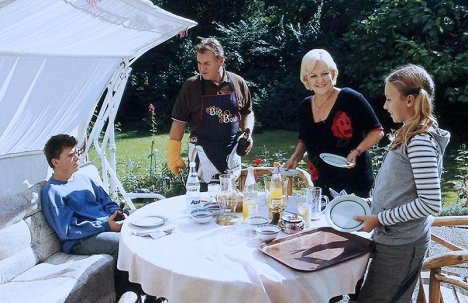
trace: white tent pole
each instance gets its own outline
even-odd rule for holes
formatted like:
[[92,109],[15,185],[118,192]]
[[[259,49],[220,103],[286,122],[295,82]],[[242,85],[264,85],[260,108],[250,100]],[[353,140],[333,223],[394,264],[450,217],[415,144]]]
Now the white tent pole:
[[109,184],[106,164],[104,160],[106,156],[105,153],[107,142],[107,138],[103,139],[102,147],[99,146],[99,139],[100,135],[104,128],[106,120],[108,120],[110,114],[109,109],[113,99],[113,88],[120,78],[122,71],[122,63],[114,73],[111,78],[107,87],[107,92],[91,132],[88,139],[89,145],[87,145],[84,154],[87,155],[92,144],[93,144],[101,160],[101,168],[103,183],[109,190]]
[[[105,157],[101,159],[103,160],[104,165],[107,169],[108,167],[107,172],[109,174],[112,180],[116,185],[119,191],[121,192],[124,199],[127,204],[132,210],[136,208],[132,201],[126,194],[126,192],[117,176],[116,172],[112,168],[110,164],[106,158]],[[95,148],[99,155],[103,153],[99,146],[99,142],[95,142]]]
[[[115,141],[115,131],[114,127],[115,123],[115,119],[126,85],[131,69],[128,64],[128,60],[125,60],[121,66],[121,71],[120,76],[114,84],[113,90],[112,97],[109,104],[109,112],[108,123],[106,133],[104,139],[107,143],[106,139],[110,140],[110,164],[114,171],[117,171],[116,151],[117,149]],[[116,184],[113,182],[111,182],[111,191],[116,194]]]
[[[87,140],[92,143],[87,145],[84,153],[87,155],[92,144],[95,138],[99,138],[100,134],[104,127],[106,119],[108,105],[110,101],[112,96],[111,92],[111,88],[121,72],[118,68],[114,73],[106,88],[107,88],[107,93],[99,112],[91,132]],[[106,90],[104,88],[103,92]]]

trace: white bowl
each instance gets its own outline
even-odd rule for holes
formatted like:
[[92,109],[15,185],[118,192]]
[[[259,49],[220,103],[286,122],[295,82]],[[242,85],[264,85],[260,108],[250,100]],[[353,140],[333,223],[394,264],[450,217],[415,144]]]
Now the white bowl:
[[207,210],[212,211],[214,215],[218,215],[220,214],[222,210],[220,205],[217,203],[208,203],[203,207]]
[[197,209],[193,211],[192,210],[191,215],[192,219],[196,222],[202,224],[210,222],[213,216],[213,212],[209,210],[205,209]]
[[263,224],[255,228],[258,237],[259,237],[260,240],[265,241],[269,241],[275,239],[281,230],[279,226],[271,224]]
[[246,221],[249,226],[250,230],[255,231],[256,227],[260,226],[261,225],[266,224],[269,222],[268,218],[261,216],[249,216],[246,220]]

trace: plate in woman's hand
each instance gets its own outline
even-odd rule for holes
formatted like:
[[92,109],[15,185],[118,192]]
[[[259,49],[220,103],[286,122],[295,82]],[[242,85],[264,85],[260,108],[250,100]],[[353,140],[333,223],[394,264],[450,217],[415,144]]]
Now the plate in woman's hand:
[[321,153],[319,156],[324,162],[330,165],[341,168],[347,168],[351,166],[350,162],[349,164],[346,158],[335,154],[327,153]]

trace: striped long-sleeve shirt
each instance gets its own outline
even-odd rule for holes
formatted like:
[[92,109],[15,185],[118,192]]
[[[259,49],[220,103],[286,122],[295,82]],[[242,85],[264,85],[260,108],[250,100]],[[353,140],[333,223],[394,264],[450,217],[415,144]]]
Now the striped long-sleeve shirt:
[[441,204],[441,194],[440,177],[438,169],[438,152],[436,147],[432,141],[430,136],[426,135],[418,135],[413,138],[408,145],[407,151],[409,160],[413,173],[417,196],[415,199],[408,203],[395,208],[386,210],[378,214],[379,222],[383,225],[393,225],[399,222],[406,222],[431,215],[435,215],[440,212]]
[[377,215],[381,226],[375,229],[374,240],[379,243],[391,245],[397,245],[409,243],[425,236],[429,237],[429,230],[432,220],[431,215],[439,214],[441,207],[441,196],[440,175],[442,163],[442,156],[449,139],[449,134],[445,132],[446,136],[440,135],[435,129],[433,134],[425,133],[414,136],[406,146],[400,146],[394,150],[389,151],[383,162],[376,179],[372,202],[372,213]]

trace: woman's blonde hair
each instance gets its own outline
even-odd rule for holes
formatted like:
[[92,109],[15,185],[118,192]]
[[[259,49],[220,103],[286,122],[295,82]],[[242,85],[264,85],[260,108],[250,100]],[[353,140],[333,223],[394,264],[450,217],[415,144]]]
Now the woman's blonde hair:
[[332,82],[335,86],[338,74],[338,70],[336,64],[330,54],[326,50],[322,49],[313,49],[304,56],[302,60],[300,74],[300,80],[304,85],[306,89],[311,90],[311,88],[307,82],[307,77],[311,72],[314,68],[318,61],[322,61],[327,65],[330,70],[332,74]]
[[396,87],[400,94],[401,101],[409,95],[414,95],[414,115],[408,119],[401,128],[396,131],[393,136],[393,141],[389,149],[394,149],[401,145],[407,146],[410,139],[416,135],[427,131],[432,126],[437,127],[437,121],[433,113],[434,83],[432,77],[423,67],[413,64],[410,64],[400,67],[393,71],[386,77],[385,82],[390,83]]

